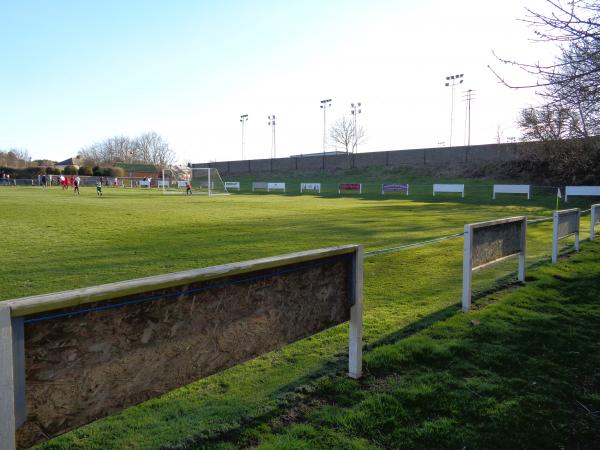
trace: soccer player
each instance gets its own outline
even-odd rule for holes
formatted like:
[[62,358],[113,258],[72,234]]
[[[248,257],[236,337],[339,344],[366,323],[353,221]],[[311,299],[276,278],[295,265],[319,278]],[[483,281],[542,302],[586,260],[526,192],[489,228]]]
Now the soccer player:
[[80,178],[79,176],[75,177],[73,176],[71,180],[72,180],[72,184],[74,189],[74,194],[80,195],[79,187],[80,183]]
[[102,183],[101,181],[97,181],[96,186],[96,191],[98,196],[102,196]]
[[192,187],[190,182],[188,180],[186,183],[186,195],[192,195]]

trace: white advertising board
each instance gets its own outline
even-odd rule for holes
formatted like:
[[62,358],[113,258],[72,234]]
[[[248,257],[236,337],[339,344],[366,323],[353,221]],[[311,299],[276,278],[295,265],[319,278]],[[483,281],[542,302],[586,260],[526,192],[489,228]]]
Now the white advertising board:
[[301,183],[300,186],[300,191],[301,193],[305,191],[311,191],[320,193],[321,191],[321,183]]
[[237,189],[239,192],[240,188],[240,182],[227,181],[223,183],[226,190],[233,189]]
[[256,190],[267,190],[268,188],[268,183],[264,182],[253,182],[252,185],[252,190],[253,192]]
[[177,187],[180,188],[185,188],[188,182],[185,180],[178,180],[177,183]]
[[460,193],[464,199],[464,184],[433,184],[433,197],[437,193]]
[[140,188],[141,187],[148,187],[149,189],[151,181],[147,180],[141,180],[138,183]]
[[267,191],[276,190],[283,190],[285,193],[286,188],[286,184],[285,183],[277,182],[269,182],[267,185]]
[[530,195],[531,190],[530,185],[515,185],[493,184],[493,199],[496,199],[496,194],[526,194],[529,201]]
[[600,186],[566,186],[565,191],[565,202],[568,202],[568,196],[600,196]]

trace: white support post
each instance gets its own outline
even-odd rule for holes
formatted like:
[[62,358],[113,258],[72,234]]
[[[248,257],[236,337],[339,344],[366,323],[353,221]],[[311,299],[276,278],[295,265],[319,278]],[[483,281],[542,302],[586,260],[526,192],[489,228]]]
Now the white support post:
[[363,264],[364,252],[362,244],[355,253],[354,270],[353,276],[354,278],[354,303],[350,311],[349,334],[349,362],[348,375],[352,378],[357,379],[362,376],[362,311],[363,307],[362,303],[363,287]]
[[526,251],[526,240],[527,222],[525,219],[523,222],[521,233],[522,246],[522,250],[519,255],[518,276],[518,281],[525,283]]
[[10,307],[0,304],[0,450],[16,450],[16,445],[15,436],[16,428],[15,405],[15,395],[13,345],[13,334]]
[[162,189],[164,195],[165,189],[165,176],[164,169],[162,169]]
[[591,219],[590,240],[594,241],[595,237],[595,225],[597,220],[596,215],[596,208],[600,207],[600,205],[591,205]]
[[575,244],[574,246],[576,251],[579,252],[580,250],[580,233],[581,215],[581,211],[582,210],[578,209],[577,216],[577,223],[578,227],[576,232],[575,235]]
[[210,168],[208,168],[208,196],[211,196],[211,175]]
[[469,224],[464,226],[464,241],[463,264],[463,284],[462,307],[463,311],[468,311],[471,305],[472,287],[472,242],[473,236],[472,229]]
[[558,232],[559,216],[558,212],[554,212],[553,215],[553,227],[552,250],[552,263],[556,263],[558,259],[558,247],[559,241]]
[[359,184],[359,193],[361,196],[362,192],[362,184],[363,183]]

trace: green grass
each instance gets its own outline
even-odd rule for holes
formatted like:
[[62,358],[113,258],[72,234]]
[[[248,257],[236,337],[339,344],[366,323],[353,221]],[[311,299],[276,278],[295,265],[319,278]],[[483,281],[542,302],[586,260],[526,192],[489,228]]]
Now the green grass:
[[[428,192],[431,179],[414,177],[404,172],[381,174],[356,172],[326,179],[324,195],[235,195],[209,198],[162,195],[155,191],[105,189],[104,197],[97,199],[93,189],[82,188],[81,197],[56,189],[0,188],[0,225],[3,232],[3,255],[0,276],[0,299],[7,299],[301,250],[348,243],[363,243],[367,251],[418,241],[461,231],[465,223],[523,214],[533,218],[549,216],[555,204],[554,191],[545,196],[541,190],[529,202],[518,196],[507,196],[492,202],[490,181],[469,181],[465,200],[449,194],[433,198]],[[331,375],[343,372],[346,361],[347,328],[345,324],[253,360],[57,438],[44,444],[42,448],[230,448],[259,442],[267,448],[365,448],[389,445],[368,435],[356,435],[333,422],[320,425],[317,404],[330,395],[326,384],[349,391],[344,394],[346,409],[361,404],[364,387]],[[455,239],[427,247],[366,259],[364,331],[367,367],[376,379],[376,353],[444,319],[458,315],[461,284],[462,239]],[[499,287],[494,280],[499,277],[504,284],[514,281],[514,260],[474,276],[476,307],[496,299]],[[529,265],[547,260],[550,252],[550,223],[529,226],[528,237]],[[376,178],[423,185],[422,191],[415,189],[410,197],[377,195]],[[338,181],[356,181],[371,180],[366,195],[340,198],[333,190]],[[391,393],[382,392],[382,408],[408,408]],[[455,429],[448,420],[433,421],[424,428],[435,430]],[[254,177],[296,183],[300,178]],[[294,412],[295,404],[311,413]],[[568,205],[588,207],[588,201]],[[348,423],[363,428],[353,417]],[[305,181],[324,181],[314,175]],[[394,377],[382,372],[381,378]],[[250,178],[240,180],[247,186]]]
[[500,449],[597,448],[600,436],[600,327],[600,245],[588,244],[581,253],[557,265],[535,269],[527,286],[486,300],[488,304],[473,313],[456,315],[406,339],[399,339],[368,352],[365,358],[366,376],[359,382],[340,376],[325,377],[315,384],[314,390],[302,395],[294,409],[302,412],[290,424],[276,419],[246,434],[237,444],[252,443],[263,449],[306,448],[328,448],[445,449],[449,448]]

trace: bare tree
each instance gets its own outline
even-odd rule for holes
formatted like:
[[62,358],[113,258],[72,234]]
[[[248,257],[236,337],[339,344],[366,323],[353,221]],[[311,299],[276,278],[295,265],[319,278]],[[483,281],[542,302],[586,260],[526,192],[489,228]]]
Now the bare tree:
[[578,127],[578,118],[569,109],[555,105],[547,105],[537,108],[528,108],[521,110],[521,114],[517,122],[523,133],[523,140],[532,141],[530,140],[548,141],[557,140],[570,137],[573,133],[573,129]]
[[[539,136],[586,137],[600,134],[600,3],[596,0],[545,0],[552,10],[546,14],[527,9],[528,15],[523,21],[535,27],[535,41],[555,43],[559,48],[559,56],[550,63],[529,63],[501,58],[497,58],[503,63],[516,66],[535,78],[535,82],[523,85],[512,85],[490,67],[502,83],[513,89],[537,88],[542,100],[542,107],[533,109],[529,108],[522,111],[519,121],[519,126],[525,125],[525,137]],[[548,129],[542,130],[545,125]]]
[[329,130],[330,137],[335,144],[345,149],[346,153],[349,153],[350,148],[354,148],[364,140],[365,132],[363,127],[358,127],[356,131],[356,139],[355,136],[353,122],[345,116],[341,116]]
[[149,132],[133,139],[126,136],[115,136],[108,138],[101,142],[95,143],[80,150],[79,155],[88,165],[113,164],[117,162],[154,164],[162,168],[171,164],[175,158],[175,154],[168,144],[161,136],[154,132]]
[[167,142],[159,135],[155,132],[147,132],[136,138],[136,147],[138,150],[138,155],[143,162],[147,163],[151,163],[162,168],[171,165],[175,157],[175,153],[170,148]]
[[31,158],[27,150],[23,149],[12,148],[7,150],[0,150],[0,166],[4,167],[19,168],[25,168],[31,166]]

